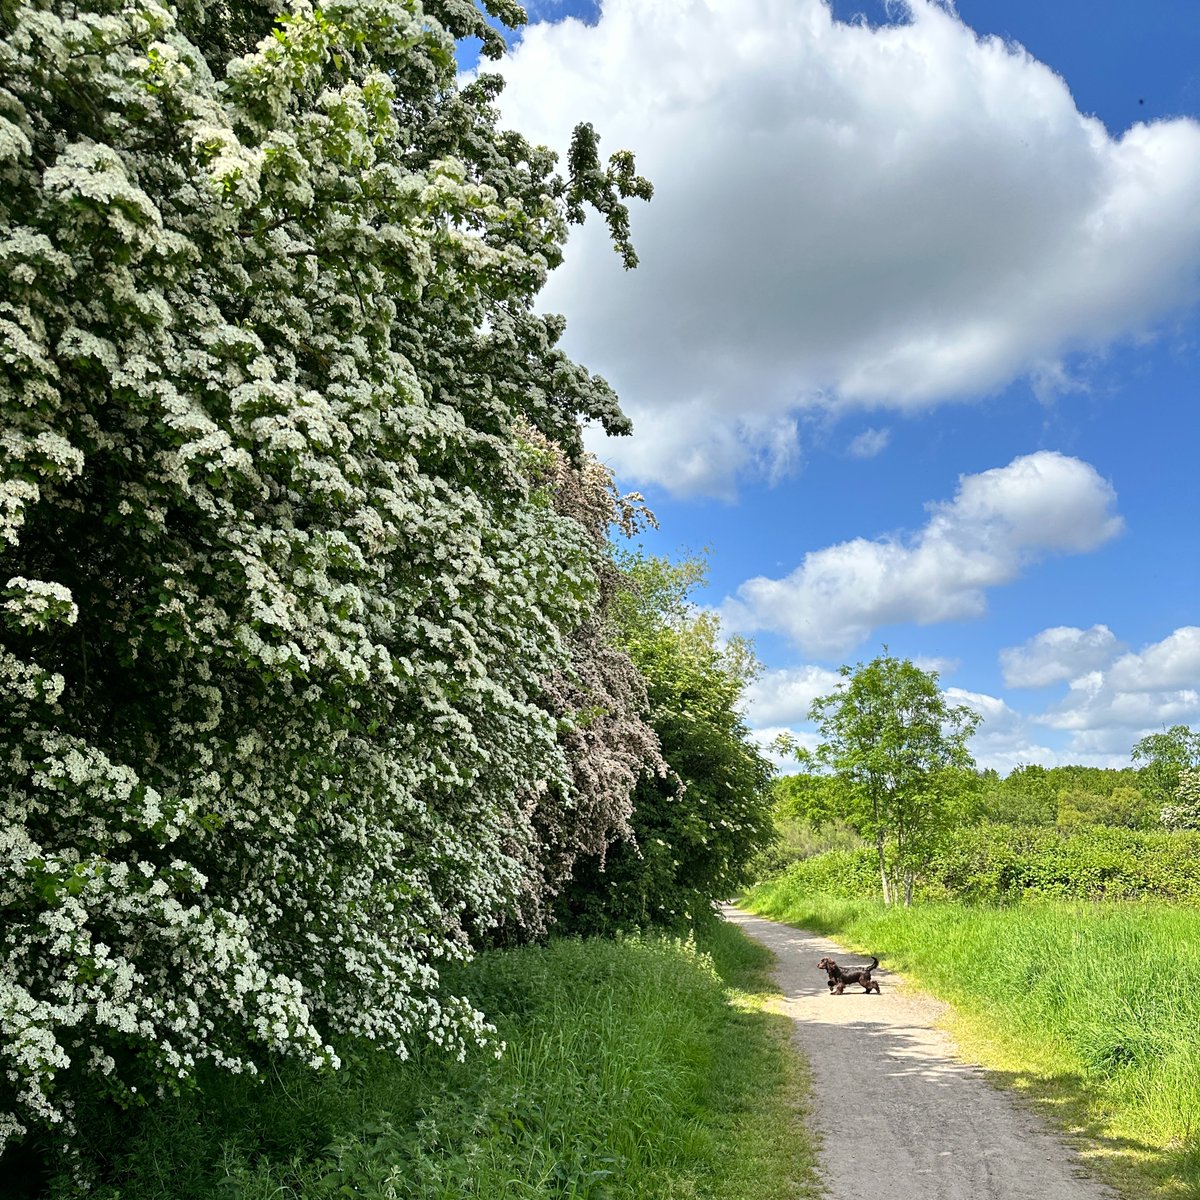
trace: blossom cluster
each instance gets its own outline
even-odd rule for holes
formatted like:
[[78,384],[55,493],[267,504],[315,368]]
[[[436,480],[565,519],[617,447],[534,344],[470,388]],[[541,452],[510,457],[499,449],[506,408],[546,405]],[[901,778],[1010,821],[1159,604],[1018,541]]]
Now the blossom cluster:
[[540,841],[541,878],[531,878],[519,915],[524,927],[538,932],[553,915],[547,908],[570,879],[581,858],[603,867],[610,847],[635,842],[633,815],[635,793],[640,779],[671,777],[658,736],[650,722],[650,702],[645,679],[621,643],[621,632],[613,622],[612,608],[626,582],[614,559],[609,533],[614,526],[629,537],[654,519],[638,494],[620,495],[609,470],[592,457],[573,465],[554,444],[533,433],[529,441],[545,455],[546,475],[557,511],[572,518],[589,534],[599,594],[590,616],[578,624],[568,639],[570,662],[545,680],[542,703],[556,718],[558,740],[570,767],[569,786],[542,787],[536,796],[533,817]]
[[1163,826],[1169,829],[1200,829],[1200,767],[1193,766],[1182,769],[1172,803],[1162,805],[1160,819]]
[[[657,754],[650,735],[584,787],[589,736],[573,709],[619,677],[630,714],[642,701],[624,663],[572,676],[603,588],[594,528],[558,506],[544,470],[547,437],[578,453],[581,418],[625,427],[611,391],[558,350],[563,324],[532,307],[584,195],[555,173],[554,156],[496,128],[494,79],[457,86],[453,38],[491,30],[473,6],[441,0],[302,0],[272,28],[271,5],[20,1],[0,8],[0,902],[0,1149],[35,1126],[70,1127],[73,1099],[88,1089],[127,1105],[187,1083],[200,1063],[252,1073],[270,1052],[335,1067],[346,1038],[365,1038],[402,1055],[426,1037],[459,1053],[491,1033],[468,999],[443,995],[438,964],[467,955],[478,933],[517,916],[561,876],[546,799],[580,815],[579,845],[620,833],[640,756]],[[603,813],[574,800],[624,787]]]

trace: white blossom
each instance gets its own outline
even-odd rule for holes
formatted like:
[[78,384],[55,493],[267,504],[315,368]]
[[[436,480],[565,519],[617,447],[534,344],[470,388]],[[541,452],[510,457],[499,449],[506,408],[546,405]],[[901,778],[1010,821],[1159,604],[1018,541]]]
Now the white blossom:
[[[598,592],[595,532],[556,508],[545,472],[544,436],[578,450],[581,417],[623,427],[612,392],[557,351],[562,324],[534,312],[533,297],[567,237],[565,189],[546,153],[498,132],[487,98],[457,91],[450,35],[417,5],[396,0],[303,5],[250,52],[205,57],[193,6],[132,1],[12,6],[0,55],[0,581],[0,909],[17,917],[0,924],[0,1071],[12,1111],[0,1111],[0,1149],[35,1126],[70,1129],[74,1086],[125,1102],[187,1079],[200,1064],[253,1074],[269,1052],[336,1067],[345,1041],[360,1036],[403,1056],[425,1037],[460,1055],[495,1032],[467,999],[439,997],[439,966],[468,955],[473,936],[528,911],[559,875],[548,796],[574,805],[587,739],[564,746],[545,688],[564,676]],[[571,835],[602,842],[623,800],[589,826]],[[444,6],[454,20],[489,34],[473,6]],[[629,762],[587,776],[630,784]]]

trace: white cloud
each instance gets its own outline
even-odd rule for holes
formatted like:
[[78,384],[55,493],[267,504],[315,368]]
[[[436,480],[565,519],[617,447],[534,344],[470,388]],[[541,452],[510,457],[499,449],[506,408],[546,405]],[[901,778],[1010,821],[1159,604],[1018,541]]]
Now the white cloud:
[[746,708],[749,719],[754,725],[789,726],[806,721],[811,704],[816,698],[831,694],[844,681],[838,672],[813,665],[806,665],[794,668],[767,670],[748,687],[745,696]]
[[793,755],[781,753],[776,740],[782,736],[788,738],[798,748],[814,751],[819,743],[819,737],[812,731],[796,730],[786,726],[771,726],[750,731],[750,739],[776,768],[780,775],[789,775],[798,773],[801,769],[801,765]]
[[730,493],[738,473],[783,469],[796,458],[794,412],[809,405],[918,408],[949,399],[982,396],[1021,376],[1061,380],[1064,354],[1139,332],[1195,297],[1200,250],[1200,125],[1187,118],[1136,125],[1117,138],[1078,111],[1064,81],[1017,46],[975,36],[946,5],[912,0],[910,23],[876,28],[836,22],[822,0],[607,0],[594,27],[573,19],[530,27],[502,70],[510,83],[500,103],[507,123],[561,150],[578,120],[594,121],[606,150],[629,146],[657,189],[651,205],[635,205],[632,228],[643,265],[624,274],[596,220],[572,239],[566,265],[552,277],[546,305],[569,315],[568,348],[615,383],[638,429],[604,451],[620,472],[688,492]]
[[789,473],[801,457],[796,421],[788,416],[749,412],[715,421],[708,404],[694,399],[683,399],[669,407],[639,409],[636,417],[637,433],[632,439],[609,439],[593,426],[585,432],[586,447],[628,479],[656,480],[662,472],[664,463],[669,463],[674,489],[682,493],[704,493],[732,501],[736,497],[735,480],[746,473],[774,481]]
[[875,457],[885,449],[890,440],[890,430],[884,429],[868,428],[854,438],[848,446],[848,453],[853,457],[865,459]]
[[1053,452],[1044,451],[1015,459],[1007,466],[960,478],[955,499],[930,505],[931,517],[922,529],[909,538],[857,539],[808,553],[801,565],[781,580],[759,577],[746,581],[722,607],[722,622],[732,631],[774,630],[785,634],[809,653],[837,656],[863,641],[877,627],[902,622],[930,623],[979,616],[986,610],[986,589],[1014,581],[1026,566],[1051,554],[1093,551],[1120,531],[1123,521],[1114,513],[1115,491],[1088,463]]
[[[1003,776],[1017,766],[1033,763],[1052,766],[1068,762],[1100,766],[1127,766],[1129,743],[1122,743],[1116,753],[1076,740],[1071,753],[1066,755],[1044,743],[1039,737],[1036,720],[1016,711],[1001,698],[953,687],[944,689],[944,695],[951,704],[964,705],[979,713],[983,720],[968,744],[978,766],[998,770]],[[811,727],[796,727],[806,723],[807,694],[825,694],[838,684],[841,676],[812,665],[768,673],[775,677],[767,686],[768,697],[779,697],[779,704],[756,706],[754,713],[769,714],[770,724],[753,732],[752,736],[785,775],[800,769],[793,759],[781,757],[772,746],[778,736],[786,733],[799,745],[815,751],[820,737]],[[789,703],[789,695],[795,690],[795,703]]]
[[1128,745],[1144,734],[1177,723],[1190,724],[1200,718],[1200,689],[1188,688],[1153,691],[1120,691],[1100,672],[1094,672],[1072,682],[1067,697],[1040,717],[1040,722],[1052,728],[1097,734],[1104,732]]
[[994,769],[1004,776],[1017,766],[1034,763],[1049,766],[1058,764],[1060,759],[1055,750],[1039,742],[1029,719],[1009,706],[1003,699],[983,693],[969,691],[959,688],[946,688],[944,693],[949,703],[965,705],[981,715],[983,720],[970,741],[970,749],[979,767]]
[[936,673],[940,679],[957,671],[961,665],[960,660],[943,657],[918,655],[912,661],[919,669],[928,673]]
[[1022,720],[1021,716],[1001,698],[956,687],[943,689],[943,694],[951,705],[964,705],[976,712],[984,719],[980,727],[996,735],[1009,734],[1019,726]]
[[1020,646],[1001,650],[1000,659],[1005,684],[1010,687],[1043,687],[1072,679],[1109,664],[1122,647],[1106,625],[1096,625],[1087,630],[1063,626],[1047,628]]
[[1177,630],[1163,640],[1148,647],[1139,653],[1124,655],[1113,664],[1108,681],[1115,689],[1141,692],[1184,687],[1194,689],[1200,686],[1200,626],[1187,626]]
[[[980,711],[985,719],[972,745],[978,761],[1003,771],[1023,762],[1037,762],[1047,766],[1066,763],[1117,768],[1129,766],[1132,745],[1144,735],[1174,724],[1197,724],[1200,713],[1200,628],[1184,627],[1138,653],[1128,653],[1112,660],[1121,647],[1105,625],[1087,631],[1061,628],[1046,630],[1019,649],[1018,677],[1037,679],[1030,687],[1061,681],[1063,671],[1070,663],[1083,664],[1091,657],[1111,666],[1083,669],[1071,680],[1065,696],[1040,713],[1020,714],[998,698],[948,689],[947,695]],[[1055,750],[1039,744],[1036,729],[1056,731]]]
[[1138,652],[1121,655],[1106,670],[1091,670],[1071,680],[1066,695],[1037,718],[1039,724],[1071,734],[1070,749],[1078,753],[1122,754],[1127,762],[1132,744],[1141,737],[1174,724],[1200,723],[1200,627],[1181,627],[1162,640]]
[[[1136,653],[1120,653],[1120,645],[1106,625],[1089,629],[1049,628],[1016,650],[1022,657],[1013,663],[1018,678],[1037,680],[1030,687],[1060,681],[1068,664],[1082,664],[1092,657],[1111,665],[1083,670],[1070,680],[1065,696],[1040,712],[1021,712],[1002,697],[958,687],[942,689],[949,703],[967,705],[983,718],[969,745],[978,765],[1006,774],[1019,765],[1035,763],[1047,766],[1070,764],[1114,768],[1129,767],[1131,747],[1141,737],[1174,724],[1200,724],[1200,627],[1183,627]],[[798,767],[769,749],[775,738],[785,731],[805,747],[813,750],[820,739],[806,719],[811,700],[834,691],[841,681],[840,673],[812,664],[766,671],[749,691],[747,708],[751,723],[760,726],[752,736],[788,774]],[[923,659],[917,663],[925,670],[945,668]]]

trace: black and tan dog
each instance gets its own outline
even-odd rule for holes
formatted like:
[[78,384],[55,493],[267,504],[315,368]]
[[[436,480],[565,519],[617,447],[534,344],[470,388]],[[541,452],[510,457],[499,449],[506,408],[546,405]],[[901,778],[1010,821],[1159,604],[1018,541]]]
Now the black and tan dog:
[[827,956],[822,958],[818,964],[818,969],[827,971],[829,991],[833,994],[842,995],[846,984],[859,983],[868,995],[872,992],[880,994],[879,983],[872,978],[872,971],[879,966],[879,959],[873,955],[871,965],[864,967],[841,967],[831,958]]

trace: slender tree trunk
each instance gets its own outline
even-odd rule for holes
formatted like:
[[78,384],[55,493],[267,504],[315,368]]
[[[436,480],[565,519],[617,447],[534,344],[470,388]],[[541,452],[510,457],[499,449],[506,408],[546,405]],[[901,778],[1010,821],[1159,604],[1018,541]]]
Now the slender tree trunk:
[[877,849],[884,904],[888,907],[891,903],[891,898],[889,881],[886,869],[883,835],[881,831],[877,836]]
[[897,831],[897,857],[900,865],[898,869],[896,892],[899,892],[902,885],[903,893],[903,904],[906,908],[911,905],[913,885],[913,872],[907,861],[908,857],[906,832],[907,833],[902,816]]

